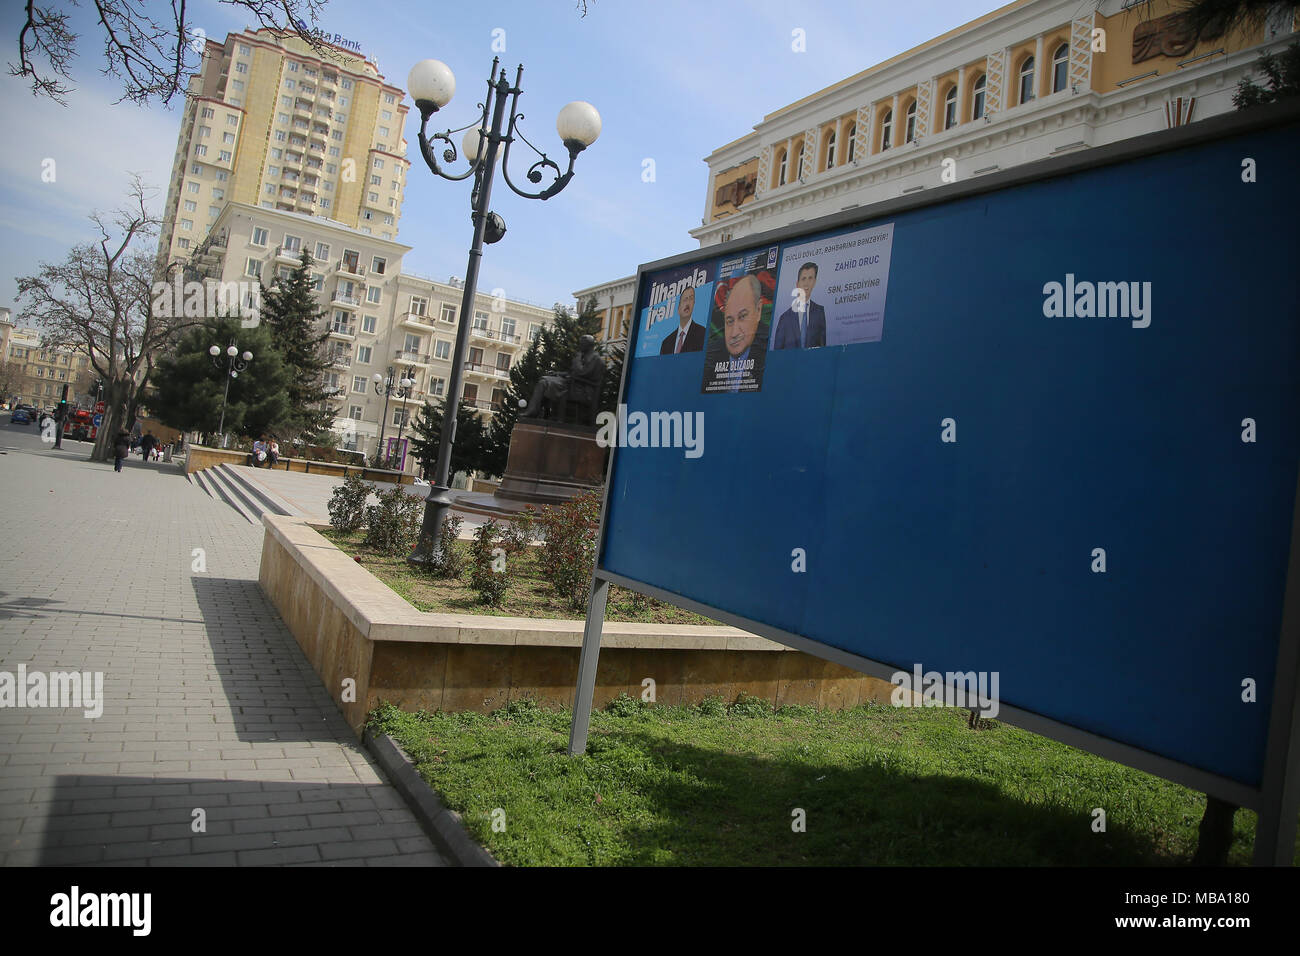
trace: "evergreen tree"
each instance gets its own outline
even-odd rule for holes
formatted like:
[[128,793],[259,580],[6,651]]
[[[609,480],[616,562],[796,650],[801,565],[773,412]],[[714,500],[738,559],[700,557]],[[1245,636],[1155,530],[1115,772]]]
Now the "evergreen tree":
[[[472,407],[461,403],[457,413],[456,439],[453,447],[451,467],[452,472],[478,472],[494,477],[502,472],[492,470],[488,454],[488,432],[482,420]],[[435,472],[446,406],[445,399],[435,403],[425,402],[411,427],[411,453],[421,465],[424,477],[432,481]]]
[[[494,475],[503,474],[507,463],[510,437],[521,410],[521,402],[527,404],[540,377],[557,370],[567,372],[575,355],[579,352],[581,336],[588,334],[599,339],[601,322],[594,296],[586,302],[577,316],[563,306],[556,307],[552,324],[541,329],[538,336],[512,367],[505,400],[494,412],[488,430],[484,472]],[[597,344],[597,349],[606,362],[607,370],[603,380],[598,410],[615,410],[624,351],[618,347]]]
[[[229,365],[224,350],[232,341],[241,352],[250,351],[254,357],[248,368],[230,381],[223,426],[228,434],[254,436],[275,431],[289,412],[288,387],[289,373],[272,341],[268,327],[242,328],[238,317],[208,319],[200,326],[186,331],[172,352],[160,358],[151,378],[155,391],[148,403],[161,423],[181,430],[215,433],[219,430]],[[216,366],[207,349],[216,343],[223,351]]]
[[1249,76],[1242,79],[1233,95],[1233,104],[1238,110],[1300,96],[1300,41],[1290,44],[1278,54],[1261,53],[1256,65],[1266,81],[1266,86],[1259,85]]
[[321,322],[328,313],[318,307],[310,273],[311,256],[304,248],[300,262],[287,277],[277,277],[262,289],[262,322],[269,327],[272,341],[289,371],[287,393],[289,406],[285,418],[276,427],[280,434],[309,443],[314,443],[331,429],[336,413],[332,399],[336,391],[326,384],[324,376],[329,365],[322,346],[329,334]]

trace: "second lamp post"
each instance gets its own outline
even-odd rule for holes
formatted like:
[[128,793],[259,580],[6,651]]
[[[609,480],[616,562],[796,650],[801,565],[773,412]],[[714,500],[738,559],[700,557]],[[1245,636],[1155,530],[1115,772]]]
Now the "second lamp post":
[[[238,377],[238,373],[245,370],[254,357],[250,351],[244,351],[241,356],[238,348],[233,341],[225,350],[229,361],[226,369],[225,384],[219,429],[222,447],[225,445],[224,420],[229,391],[230,381]],[[208,349],[213,365],[219,369],[223,366],[220,358],[222,351],[221,347],[214,344]]]

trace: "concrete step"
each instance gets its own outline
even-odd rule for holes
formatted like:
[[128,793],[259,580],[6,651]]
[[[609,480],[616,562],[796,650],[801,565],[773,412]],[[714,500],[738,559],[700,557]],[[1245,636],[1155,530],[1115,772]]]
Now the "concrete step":
[[251,498],[262,513],[271,513],[285,516],[299,514],[298,509],[274,492],[259,480],[259,470],[248,466],[227,464],[218,465],[219,470],[240,488],[247,498]]
[[262,511],[248,501],[235,487],[235,482],[223,475],[219,468],[210,468],[201,473],[204,481],[211,490],[211,494],[223,501],[249,522],[253,524],[260,524]]

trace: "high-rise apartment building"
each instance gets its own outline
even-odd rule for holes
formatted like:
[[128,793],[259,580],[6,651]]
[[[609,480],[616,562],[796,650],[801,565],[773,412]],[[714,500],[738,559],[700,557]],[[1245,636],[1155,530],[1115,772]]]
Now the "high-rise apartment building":
[[[298,265],[304,250],[312,257],[311,275],[327,331],[325,384],[333,391],[341,447],[373,456],[387,438],[410,437],[410,426],[424,403],[443,400],[449,387],[463,288],[459,279],[443,282],[401,271],[402,260],[412,247],[302,213],[267,209],[237,202],[228,204],[190,261],[192,274],[236,288],[269,284]],[[511,366],[554,315],[550,308],[480,293],[476,296],[460,398],[485,418],[505,400]],[[387,382],[412,381],[407,395],[382,395],[375,387],[374,374]],[[257,374],[255,359],[247,374]]]
[[201,71],[191,80],[181,123],[159,245],[159,265],[188,260],[230,201],[265,209],[299,213],[332,221],[387,241],[396,239],[409,164],[403,132],[407,111],[403,90],[386,82],[376,66],[358,53],[334,46],[324,58],[296,35],[261,29],[228,34],[224,42],[207,40]]

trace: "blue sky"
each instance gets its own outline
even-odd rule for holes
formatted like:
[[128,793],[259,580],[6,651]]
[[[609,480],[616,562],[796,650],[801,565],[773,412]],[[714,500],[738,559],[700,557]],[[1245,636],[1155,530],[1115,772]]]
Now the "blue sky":
[[[997,8],[994,0],[914,0],[906,4],[752,0],[711,4],[594,0],[584,20],[572,0],[509,0],[491,3],[425,4],[404,0],[330,0],[320,26],[360,43],[389,81],[403,88],[412,63],[429,56],[446,62],[457,75],[457,95],[441,113],[441,128],[468,124],[485,92],[495,29],[505,30],[503,60],[513,80],[516,64],[524,64],[521,131],[558,162],[567,157],[554,129],[555,116],[566,102],[585,98],[601,112],[604,130],[598,142],[578,158],[575,178],[563,193],[545,202],[517,198],[497,176],[492,205],[509,226],[505,239],[485,249],[479,289],[505,288],[507,296],[545,304],[570,301],[574,290],[634,273],[638,264],[698,247],[687,231],[701,224],[708,176],[705,155],[748,132],[765,114]],[[14,136],[0,153],[0,305],[15,305],[15,276],[34,273],[42,261],[58,261],[72,244],[95,238],[87,214],[120,204],[129,171],[157,187],[156,208],[161,209],[178,131],[180,107],[112,105],[121,86],[102,75],[102,46],[90,5],[72,9],[74,29],[82,36],[67,108],[32,96],[23,80],[0,74],[0,107]],[[431,175],[417,154],[418,113],[412,107],[406,131],[413,163],[398,239],[413,248],[402,268],[441,279],[464,274],[470,236],[468,183],[449,183]],[[214,38],[252,24],[227,6],[200,0],[194,22]],[[6,63],[14,59],[21,7],[10,3],[0,15]],[[516,143],[511,177],[523,185],[527,149]],[[807,52],[792,52],[792,30],[805,31]],[[42,162],[55,160],[56,182],[42,182]],[[643,160],[655,160],[655,182],[642,182]]]

